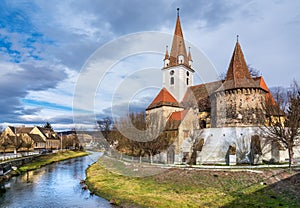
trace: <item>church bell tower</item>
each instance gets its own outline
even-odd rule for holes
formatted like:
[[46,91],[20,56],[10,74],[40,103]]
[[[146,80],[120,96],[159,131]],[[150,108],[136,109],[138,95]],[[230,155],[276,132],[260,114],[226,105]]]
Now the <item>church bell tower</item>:
[[193,81],[194,71],[192,68],[192,58],[190,48],[187,54],[187,52],[183,35],[181,27],[179,12],[179,8],[177,8],[177,19],[173,38],[172,47],[169,56],[168,47],[166,47],[166,51],[164,61],[164,66],[162,70],[163,72],[163,87],[167,89],[174,97],[178,102],[182,101],[183,97],[185,94],[188,87],[193,86]]

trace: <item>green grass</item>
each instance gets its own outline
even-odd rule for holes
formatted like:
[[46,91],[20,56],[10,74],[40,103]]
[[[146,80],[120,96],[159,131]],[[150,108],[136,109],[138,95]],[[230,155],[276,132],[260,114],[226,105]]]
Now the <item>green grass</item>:
[[31,170],[34,170],[42,167],[43,166],[56,162],[64,160],[87,155],[89,154],[87,152],[77,151],[66,151],[60,152],[59,150],[59,152],[52,154],[47,155],[43,155],[35,159],[34,161],[27,164],[26,164],[18,169],[21,173],[24,172]]
[[239,171],[232,172],[216,171],[185,170],[176,168],[166,170],[155,175],[143,177],[127,176],[121,175],[128,166],[119,161],[114,162],[109,158],[104,157],[98,162],[92,165],[87,171],[87,183],[91,190],[95,190],[96,194],[101,196],[109,200],[113,199],[117,204],[126,207],[221,207],[296,207],[300,206],[299,197],[293,198],[289,197],[288,194],[277,193],[272,189],[260,184],[263,179],[261,174]]

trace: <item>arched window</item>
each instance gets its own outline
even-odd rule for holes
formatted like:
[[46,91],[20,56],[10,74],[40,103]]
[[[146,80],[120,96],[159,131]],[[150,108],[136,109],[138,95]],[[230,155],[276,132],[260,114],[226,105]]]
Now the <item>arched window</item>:
[[174,85],[174,77],[171,77],[170,80],[170,84],[173,85]]
[[186,78],[186,84],[189,85],[189,78]]
[[186,75],[189,76],[189,72],[187,70]]

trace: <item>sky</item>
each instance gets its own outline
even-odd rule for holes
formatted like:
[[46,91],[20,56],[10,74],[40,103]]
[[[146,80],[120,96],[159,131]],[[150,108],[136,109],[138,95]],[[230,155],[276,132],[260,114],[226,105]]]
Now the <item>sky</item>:
[[[81,0],[67,1],[1,0],[0,18],[0,124],[3,128],[9,125],[42,125],[49,121],[56,130],[65,130],[73,128],[92,128],[94,120],[125,109],[144,110],[160,90],[162,81],[161,72],[166,45],[171,45],[177,14],[176,8],[180,8],[180,18],[184,37],[191,47],[191,52],[201,51],[214,68],[213,75],[227,71],[238,33],[241,46],[248,64],[259,70],[269,87],[288,87],[294,79],[300,83],[300,63],[299,59],[300,43],[300,2],[296,0],[217,1],[183,1],[157,0],[141,1],[135,0],[121,1]],[[195,84],[214,80],[214,77],[209,77],[209,81],[200,77],[195,80]],[[205,73],[205,65],[196,69]]]

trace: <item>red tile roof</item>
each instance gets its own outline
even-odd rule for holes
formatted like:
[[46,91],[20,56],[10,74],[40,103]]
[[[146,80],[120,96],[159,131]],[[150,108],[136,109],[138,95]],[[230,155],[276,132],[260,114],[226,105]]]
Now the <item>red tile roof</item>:
[[254,80],[262,89],[266,91],[265,100],[267,105],[271,105],[271,109],[267,109],[270,111],[270,110],[273,111],[268,113],[271,113],[273,115],[284,115],[284,113],[280,108],[278,104],[275,100],[271,92],[267,86],[262,76],[260,77],[253,78]]
[[182,121],[186,115],[188,111],[188,109],[186,109],[182,111],[177,111],[172,113],[168,120],[171,121]]
[[185,117],[189,109],[186,109],[182,111],[173,112],[169,118],[166,124],[165,129],[166,130],[168,131],[173,130],[177,130],[180,125],[182,121]]
[[267,86],[262,76],[258,77],[253,78],[253,79],[257,84],[258,85],[267,92],[271,92],[270,91]]
[[164,106],[168,106],[179,107],[179,103],[177,101],[166,88],[163,88],[152,102],[147,108],[147,110],[149,110],[157,107]]
[[226,77],[225,82],[224,82],[222,87],[220,87],[217,91],[240,88],[256,88],[258,87],[255,83],[251,76],[250,72],[247,65],[240,45],[238,41],[237,42],[235,46],[233,54],[228,68]]

